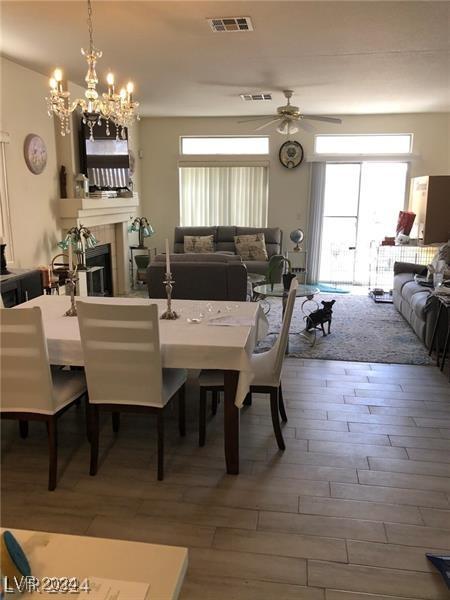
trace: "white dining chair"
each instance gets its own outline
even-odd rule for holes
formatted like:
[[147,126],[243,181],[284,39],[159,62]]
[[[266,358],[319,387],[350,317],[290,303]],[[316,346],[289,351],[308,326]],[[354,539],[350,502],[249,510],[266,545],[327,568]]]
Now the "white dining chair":
[[72,405],[86,393],[86,382],[82,371],[50,370],[40,307],[32,308],[0,309],[0,349],[1,369],[0,374],[1,396],[1,414],[2,418],[19,420],[21,437],[26,438],[28,434],[28,421],[45,421],[47,426],[49,449],[49,473],[48,490],[56,489],[57,473],[57,419]]
[[[285,444],[282,433],[279,418],[280,413],[283,422],[288,422],[283,400],[281,380],[282,367],[288,341],[289,332],[298,286],[298,281],[295,277],[292,281],[287,297],[281,330],[275,343],[269,351],[251,355],[251,368],[254,376],[250,389],[250,393],[262,393],[270,395],[271,416],[274,432],[279,449],[285,450]],[[204,447],[206,436],[206,410],[207,392],[211,391],[213,395],[213,406],[218,393],[224,390],[223,374],[221,371],[205,370],[199,375],[200,393],[199,426],[199,445]]]
[[113,429],[118,432],[120,412],[156,413],[157,421],[158,456],[158,480],[162,480],[164,475],[164,419],[165,409],[170,400],[178,393],[179,405],[179,427],[180,435],[185,436],[185,384],[187,377],[187,371],[183,369],[163,369],[161,355],[159,333],[159,322],[157,305],[117,305],[77,301],[77,308],[89,398],[91,455],[90,466],[90,474],[95,476],[98,466],[99,436],[99,409],[111,411],[113,415]]

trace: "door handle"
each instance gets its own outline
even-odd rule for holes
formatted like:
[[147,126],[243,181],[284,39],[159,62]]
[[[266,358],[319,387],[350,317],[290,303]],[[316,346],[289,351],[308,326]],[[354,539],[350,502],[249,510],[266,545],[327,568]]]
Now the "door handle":
[[350,250],[356,250],[356,246],[351,246],[347,248]]

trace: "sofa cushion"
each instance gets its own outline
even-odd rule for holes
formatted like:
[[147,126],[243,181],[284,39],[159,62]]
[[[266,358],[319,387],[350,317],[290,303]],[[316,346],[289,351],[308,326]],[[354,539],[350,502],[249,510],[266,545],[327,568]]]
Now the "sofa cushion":
[[403,298],[406,302],[412,306],[412,300],[414,295],[419,293],[420,294],[425,294],[427,298],[430,293],[430,291],[416,283],[415,281],[412,281],[405,283],[402,289],[401,294]]
[[223,242],[234,243],[234,237],[237,232],[236,226],[217,226],[217,233],[216,242],[219,243]]
[[174,238],[174,252],[179,253],[184,253],[184,236],[200,236],[213,235],[215,242],[217,235],[217,226],[202,226],[194,227],[188,226],[190,227],[175,227]]
[[236,227],[236,235],[240,236],[245,235],[251,235],[259,232],[264,233],[265,239],[266,244],[281,244],[281,230],[278,228],[268,228],[246,227]]
[[218,241],[215,246],[216,250],[217,251],[226,252],[230,252],[234,254],[235,254],[236,251],[234,242],[234,238],[233,236],[232,241],[225,242],[227,241]]
[[402,289],[406,283],[413,281],[414,281],[414,274],[410,272],[406,273],[407,272],[403,273],[402,273],[395,275],[394,280],[393,291],[394,289],[394,296],[396,292],[400,297],[401,295]]
[[249,273],[254,273],[264,275],[266,275],[268,271],[269,266],[268,261],[262,261],[253,260],[249,261],[243,261],[246,266]]
[[412,296],[410,305],[413,312],[420,320],[425,321],[426,317],[426,311],[427,313],[426,307],[428,299],[430,292],[428,291],[424,291],[420,292],[417,292]]
[[279,228],[267,228],[245,227],[236,227],[236,235],[247,235],[256,233],[260,232],[264,233],[266,246],[266,250],[269,258],[274,255],[281,253],[281,245],[282,233]]
[[234,240],[237,254],[239,254],[244,261],[251,261],[255,260],[260,261],[268,260],[268,256],[266,250],[264,234],[262,233],[255,233],[257,234],[241,235],[235,236]]
[[214,235],[198,236],[194,235],[190,236],[186,235],[184,237],[184,253],[195,253],[201,254],[210,253],[214,252]]

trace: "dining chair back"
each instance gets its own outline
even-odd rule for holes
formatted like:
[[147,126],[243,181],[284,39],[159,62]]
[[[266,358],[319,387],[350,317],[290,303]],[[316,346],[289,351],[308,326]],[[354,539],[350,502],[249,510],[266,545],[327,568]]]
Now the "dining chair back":
[[162,393],[162,365],[160,349],[158,312],[156,305],[112,305],[78,301],[77,308],[86,375],[89,392],[89,403],[94,404],[122,404],[161,407],[167,402]]
[[44,414],[52,414],[55,408],[54,403],[52,379],[49,365],[41,312],[39,307],[18,309],[0,309],[0,321],[1,397],[1,412],[28,412]]
[[49,469],[48,490],[55,490],[57,480],[57,419],[86,393],[84,375],[81,371],[56,369],[52,374],[49,364],[41,310],[38,306],[33,308],[0,309],[0,363],[1,418],[18,419],[20,435],[25,439],[28,435],[28,421],[42,421],[46,422],[49,450]]
[[289,331],[296,299],[297,289],[299,284],[297,278],[294,278],[291,283],[287,299],[280,333],[276,342],[274,345],[273,350],[275,354],[275,359],[273,367],[273,372],[274,378],[278,381],[280,381],[283,362],[289,337]]
[[[253,379],[248,396],[244,404],[251,405],[251,397],[253,392],[258,393],[270,394],[271,415],[274,431],[278,446],[282,450],[286,449],[279,421],[279,412],[283,421],[288,421],[284,405],[281,384],[281,371],[288,341],[289,332],[298,286],[298,281],[295,277],[291,283],[286,302],[281,330],[276,341],[270,350],[266,352],[253,354],[251,360]],[[224,380],[223,373],[216,371],[202,371],[199,378],[200,390],[199,429],[199,445],[204,447],[206,436],[206,396],[208,391],[213,392],[213,415],[216,411],[218,395],[224,388]]]
[[112,411],[113,432],[119,432],[120,412],[157,413],[157,449],[158,479],[162,481],[164,474],[164,408],[177,393],[179,404],[179,427],[180,435],[185,435],[185,399],[184,388],[188,372],[182,369],[163,369],[160,346],[158,309],[156,304],[141,305],[96,303],[79,301],[77,307],[89,399],[89,414],[91,451],[90,474],[95,476],[98,466],[99,440],[99,409]]

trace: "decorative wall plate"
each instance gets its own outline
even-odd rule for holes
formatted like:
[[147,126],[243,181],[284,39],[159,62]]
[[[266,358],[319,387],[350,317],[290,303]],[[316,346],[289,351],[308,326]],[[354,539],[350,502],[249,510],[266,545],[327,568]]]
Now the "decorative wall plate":
[[304,157],[304,152],[302,147],[300,143],[296,141],[286,141],[280,148],[279,155],[279,159],[282,165],[288,169],[292,169],[299,166],[302,162]]
[[47,149],[44,141],[38,134],[30,134],[25,138],[24,145],[24,155],[25,161],[30,171],[34,174],[41,174],[45,168],[47,161]]

